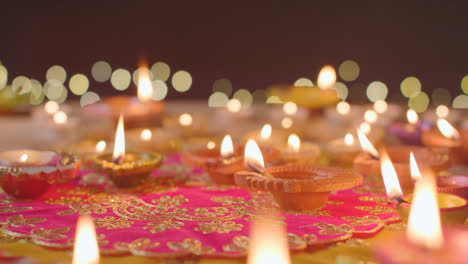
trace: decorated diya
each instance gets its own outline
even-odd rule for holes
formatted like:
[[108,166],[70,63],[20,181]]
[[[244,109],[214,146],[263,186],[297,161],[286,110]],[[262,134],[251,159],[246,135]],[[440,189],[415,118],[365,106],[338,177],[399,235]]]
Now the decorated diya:
[[129,152],[125,152],[125,141],[123,117],[121,114],[118,122],[113,153],[104,153],[94,158],[93,164],[96,169],[110,177],[114,184],[120,187],[131,187],[136,185],[149,176],[151,172],[161,164],[163,156],[157,153]]
[[288,138],[287,144],[283,144],[278,146],[278,148],[281,152],[283,163],[289,164],[289,163],[312,164],[316,163],[319,158],[321,150],[319,146],[311,142],[301,142],[300,138],[295,134],[291,134]]
[[144,128],[140,128],[138,129],[132,129],[127,131],[126,138],[130,147],[128,148],[143,151],[153,151],[165,153],[169,153],[174,152],[181,151],[183,147],[183,142],[176,134],[170,133],[164,129],[160,128],[150,128],[152,129]]
[[273,130],[272,126],[268,123],[263,126],[261,130],[255,130],[248,133],[244,136],[245,141],[246,140],[253,139],[257,141],[260,145],[265,146],[274,146],[283,144],[288,141],[287,140],[289,134],[287,131],[278,129]]
[[354,138],[354,136],[350,133],[346,133],[345,137],[336,139],[331,141],[327,144],[327,156],[329,160],[330,165],[334,166],[343,167],[352,167],[355,157],[359,154],[361,150],[358,142]]
[[35,198],[43,194],[48,188],[50,184],[58,184],[67,182],[75,178],[80,166],[79,160],[75,157],[68,154],[60,153],[49,151],[27,150],[14,150],[0,153],[0,183],[3,189],[8,194],[20,198]]
[[463,197],[464,199],[468,199],[468,176],[460,175],[450,175],[446,176],[441,176],[437,177],[437,183],[438,189],[440,192],[449,193]]
[[254,141],[249,141],[246,146],[245,157],[244,162],[252,171],[242,171],[235,173],[235,183],[238,185],[262,189],[270,191],[281,208],[286,210],[301,211],[313,210],[325,206],[328,200],[328,196],[330,192],[339,190],[348,189],[362,184],[363,180],[362,176],[351,171],[337,168],[319,167],[310,165],[296,164],[266,168],[264,168],[263,158],[259,148]]
[[402,142],[409,145],[419,145],[421,142],[421,135],[423,128],[429,128],[430,125],[424,121],[420,121],[417,114],[414,110],[410,109],[407,112],[407,122],[395,122],[389,125],[388,129],[389,133],[395,136]]

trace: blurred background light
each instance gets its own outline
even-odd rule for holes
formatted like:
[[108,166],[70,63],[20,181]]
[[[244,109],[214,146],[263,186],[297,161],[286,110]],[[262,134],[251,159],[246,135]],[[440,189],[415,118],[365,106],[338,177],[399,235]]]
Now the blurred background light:
[[253,97],[251,93],[248,90],[244,89],[239,89],[234,93],[233,98],[239,100],[239,101],[243,107],[247,107],[251,105],[253,101]]
[[154,80],[156,80],[167,81],[170,75],[170,69],[169,65],[163,62],[157,62],[152,65],[151,70]]
[[464,109],[468,108],[468,95],[461,94],[463,95],[458,95],[458,96],[454,98],[452,105],[453,108],[459,108]]
[[310,79],[303,77],[298,79],[294,82],[294,86],[313,86],[313,82]]
[[62,84],[65,82],[67,74],[64,68],[63,67],[58,65],[54,65],[49,68],[46,73],[46,77],[47,81],[55,83],[56,82],[58,82],[58,84]]
[[400,88],[403,95],[408,98],[413,98],[417,96],[421,91],[421,84],[418,78],[414,77],[406,77],[401,83]]
[[342,62],[338,70],[339,76],[344,80],[349,82],[352,81],[356,80],[359,76],[360,72],[360,69],[358,63],[352,60],[347,60],[343,62]]
[[167,95],[168,91],[168,88],[166,83],[162,80],[157,79],[152,81],[152,86],[153,90],[152,99],[154,101],[160,101],[165,99]]
[[69,83],[69,87],[71,92],[76,95],[80,95],[85,94],[89,87],[89,81],[87,77],[85,75],[81,74],[74,74],[70,79]]
[[468,95],[468,75],[467,75],[463,77],[461,81],[461,88],[464,93]]
[[95,63],[94,63],[91,69],[91,73],[93,78],[98,82],[104,82],[108,81],[111,76],[112,72],[112,70],[111,66],[108,62],[104,61],[99,61]]
[[131,80],[131,75],[129,71],[125,69],[119,68],[112,73],[111,78],[111,83],[115,89],[121,91],[125,90],[129,87]]
[[434,89],[431,96],[432,102],[432,103],[434,106],[443,105],[450,105],[451,100],[451,96],[449,91],[447,90],[449,89],[437,88],[435,89]]
[[366,91],[367,97],[371,102],[375,102],[379,100],[385,100],[388,94],[388,89],[386,85],[382,82],[378,81],[373,81],[375,82],[370,83]]
[[0,90],[2,90],[6,86],[8,79],[8,72],[5,66],[4,66],[0,64]]
[[337,93],[337,97],[344,101],[345,100],[347,99],[349,92],[348,88],[344,83],[340,82],[336,82],[335,84],[335,88]]
[[94,92],[86,92],[86,93],[82,95],[80,99],[80,103],[81,107],[83,107],[89,104],[92,104],[100,101],[100,98],[98,94]]
[[177,71],[172,77],[172,85],[176,91],[181,92],[185,92],[189,90],[191,88],[192,84],[192,77],[189,72],[181,70],[182,71]]
[[208,102],[208,106],[211,107],[225,107],[227,104],[229,100],[228,96],[225,93],[221,92],[215,92],[209,97]]
[[421,113],[427,110],[429,103],[429,96],[424,92],[420,92],[417,96],[410,98],[408,103],[408,107],[414,110],[419,113]]
[[224,93],[227,97],[231,96],[232,92],[232,85],[231,81],[225,78],[220,78],[222,79],[217,79],[213,84],[212,89],[213,93],[219,92]]

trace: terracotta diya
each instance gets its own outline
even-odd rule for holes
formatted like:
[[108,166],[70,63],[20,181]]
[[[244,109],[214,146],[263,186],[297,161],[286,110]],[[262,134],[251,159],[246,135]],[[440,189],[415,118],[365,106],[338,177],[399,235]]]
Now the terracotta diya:
[[419,145],[421,142],[421,134],[424,127],[429,127],[430,125],[423,121],[419,120],[417,113],[414,110],[410,109],[407,112],[407,122],[394,122],[388,126],[388,131],[392,134],[396,136],[399,140],[405,144],[412,145]]
[[312,164],[316,163],[320,155],[320,147],[317,145],[310,142],[301,142],[300,138],[295,134],[291,134],[288,138],[288,143],[286,144],[279,145],[278,149],[281,151],[282,157],[283,162],[287,164],[293,163],[308,164]]
[[451,175],[447,176],[441,176],[437,177],[437,181],[438,189],[441,192],[454,194],[463,197],[464,199],[468,199],[468,176],[458,175]]
[[287,131],[283,130],[279,130],[277,129],[273,130],[271,125],[267,123],[263,126],[261,130],[255,130],[250,132],[246,134],[244,138],[246,141],[250,139],[253,139],[257,141],[259,145],[266,146],[272,146],[284,144],[287,140],[288,136],[289,135]]
[[262,155],[259,149],[254,142],[249,145],[250,141],[246,145],[245,160],[245,164],[254,171],[242,171],[235,173],[235,183],[238,185],[262,189],[270,191],[281,208],[286,210],[301,211],[313,210],[326,205],[329,193],[333,191],[348,189],[362,184],[363,180],[362,176],[351,171],[337,168],[320,167],[309,165],[298,164],[264,168]]
[[346,133],[345,137],[336,139],[331,141],[327,144],[327,149],[329,162],[332,166],[347,167],[352,167],[355,158],[360,152],[360,148],[359,143],[355,140],[353,135],[350,133]]

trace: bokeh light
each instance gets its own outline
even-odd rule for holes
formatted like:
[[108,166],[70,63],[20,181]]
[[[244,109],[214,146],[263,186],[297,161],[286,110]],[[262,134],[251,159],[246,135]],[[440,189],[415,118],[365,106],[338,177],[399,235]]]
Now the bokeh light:
[[47,81],[48,81],[55,84],[57,81],[57,84],[62,84],[65,82],[67,74],[65,70],[62,66],[56,65],[54,65],[49,68],[46,73],[46,77]]
[[244,107],[250,106],[251,105],[253,101],[253,97],[251,93],[248,90],[244,89],[239,89],[234,93],[233,98],[238,99],[241,104]]
[[61,89],[61,93],[60,96],[56,99],[54,100],[58,103],[61,104],[65,102],[67,98],[68,94],[68,90],[63,86],[62,85],[63,89]]
[[221,92],[215,92],[209,97],[208,102],[208,106],[211,107],[225,107],[227,104],[229,100],[228,96],[225,93]]
[[209,141],[207,144],[207,149],[214,149],[216,147],[216,143],[212,141]]
[[223,79],[217,79],[213,84],[212,89],[213,93],[219,92],[223,93],[227,96],[229,97],[232,93],[232,85],[231,81],[225,78],[221,78]]
[[345,60],[339,67],[338,72],[340,77],[344,80],[350,82],[348,81],[353,81],[357,79],[358,78],[360,73],[360,69],[358,63],[352,60]]
[[187,113],[184,113],[179,116],[179,123],[183,126],[190,126],[192,123],[192,117],[191,115]]
[[129,87],[131,80],[131,75],[129,71],[125,69],[119,68],[112,73],[111,78],[111,83],[115,89],[121,91],[125,90]]
[[60,111],[56,112],[53,116],[53,119],[56,124],[65,124],[67,122],[68,118],[67,114],[66,113],[62,111]]
[[281,121],[281,126],[286,129],[287,129],[291,128],[293,124],[293,120],[292,119],[288,117],[284,117]]
[[335,84],[335,88],[337,93],[337,97],[344,101],[345,100],[347,99],[349,92],[348,88],[344,83],[340,82],[336,82]]
[[336,110],[339,114],[344,115],[350,114],[349,113],[351,108],[348,102],[342,101],[343,102],[339,102],[336,106]]
[[377,113],[373,110],[366,110],[364,114],[364,118],[366,122],[371,123],[371,124],[376,122],[378,117]]
[[362,122],[359,127],[359,131],[360,129],[364,134],[368,135],[371,131],[371,127],[369,123],[365,122]]
[[468,75],[467,75],[463,77],[461,81],[461,87],[462,91],[466,94],[468,94]]
[[440,88],[438,88],[433,91],[431,96],[432,100],[432,104],[435,106],[442,105],[450,105],[451,100],[451,96],[449,91],[446,89]]
[[83,107],[87,105],[95,103],[100,101],[100,98],[98,94],[94,92],[87,92],[81,96],[80,101],[80,106]]
[[29,103],[32,105],[38,105],[42,103],[44,99],[45,96],[42,85],[39,81],[32,79],[30,80],[29,81],[31,86],[31,90],[29,96]]
[[373,107],[376,112],[380,114],[381,114],[386,112],[388,108],[388,104],[383,100],[378,100],[374,103]]
[[8,72],[5,66],[4,66],[0,64],[0,90],[2,90],[6,86],[8,79]]
[[437,106],[435,111],[438,118],[444,118],[444,119],[449,115],[449,111],[450,111],[448,107],[445,105],[440,105],[438,106]]
[[242,106],[240,101],[238,99],[234,98],[230,100],[229,100],[226,105],[227,110],[232,113],[238,112],[240,111]]
[[298,109],[297,105],[293,102],[286,102],[283,106],[283,110],[286,115],[292,115],[296,114]]
[[406,77],[401,83],[400,88],[403,95],[408,98],[413,98],[417,96],[418,96],[421,91],[421,84],[418,78],[414,77]]
[[[22,95],[30,93],[33,87],[33,81],[30,79],[26,79],[28,80],[25,80],[19,90],[17,91],[19,95]],[[36,79],[35,81],[37,81]]]
[[367,88],[366,93],[368,98],[371,102],[375,102],[379,100],[385,100],[388,94],[388,89],[386,85],[382,82],[378,81],[373,81],[375,82],[370,83],[368,87]]
[[85,94],[89,87],[89,81],[87,77],[85,75],[81,74],[74,74],[70,79],[69,83],[69,87],[71,92],[76,95],[80,95]]
[[336,81],[336,73],[335,69],[332,66],[329,65],[325,66],[320,70],[318,78],[317,83],[320,89],[328,89],[332,87],[334,87],[334,85]]
[[294,86],[313,86],[313,82],[310,79],[303,77],[298,79],[294,82]]
[[419,113],[426,111],[429,104],[429,96],[424,92],[420,92],[417,96],[409,99],[408,106],[412,109]]
[[269,96],[266,101],[267,104],[283,104],[283,101],[277,96]]
[[51,115],[57,113],[59,109],[59,104],[57,102],[53,101],[49,101],[44,104],[44,108],[45,112]]
[[168,91],[168,89],[167,84],[163,81],[158,79],[152,81],[152,89],[153,87],[152,100],[155,101],[159,101],[164,100],[167,95]]
[[44,85],[44,91],[46,96],[49,100],[53,100],[58,101],[63,94],[66,89],[63,85],[55,81],[47,81]]
[[11,84],[12,91],[15,93],[19,91],[21,87],[21,89],[22,89],[24,85],[28,80],[28,78],[24,76],[18,76],[14,78]]
[[461,94],[463,95],[458,95],[458,96],[454,98],[452,105],[453,108],[465,109],[468,108],[468,95],[467,95]]
[[184,92],[188,91],[191,87],[192,83],[192,78],[190,74],[186,71],[180,70],[182,71],[177,71],[172,77],[172,85],[176,91],[180,92]]
[[170,75],[170,69],[169,65],[163,62],[157,62],[152,65],[151,70],[153,77],[154,81],[155,80],[167,81]]
[[253,97],[253,102],[256,103],[265,103],[267,99],[268,96],[266,91],[261,89],[257,90],[255,90],[252,95]]
[[106,82],[111,77],[112,71],[111,65],[105,61],[99,61],[95,63],[94,64],[91,69],[91,73],[95,81],[96,80],[98,82]]

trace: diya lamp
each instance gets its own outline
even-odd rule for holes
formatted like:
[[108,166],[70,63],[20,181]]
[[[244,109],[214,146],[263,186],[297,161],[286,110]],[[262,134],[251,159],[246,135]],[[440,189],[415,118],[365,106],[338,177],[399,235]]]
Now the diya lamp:
[[438,200],[434,180],[425,176],[416,183],[415,193],[410,208],[406,233],[398,233],[392,237],[388,237],[376,245],[374,253],[379,262],[385,264],[398,264],[439,263],[455,264],[456,263],[465,263],[468,258],[468,248],[466,241],[468,238],[468,232],[466,228],[454,227],[446,227],[442,228],[440,215],[443,212],[438,209]]
[[451,161],[455,164],[464,164],[463,149],[463,139],[460,134],[458,130],[453,127],[447,120],[443,119],[437,119],[437,129],[423,130],[422,133],[421,140],[424,145],[428,147],[434,148],[441,149],[448,152],[450,156]]
[[183,113],[176,116],[171,116],[163,118],[163,128],[170,132],[174,133],[181,136],[185,138],[190,137],[204,136],[208,133],[207,126],[207,120],[206,116],[200,113],[193,114],[189,113]]
[[281,130],[275,130],[273,131],[271,124],[267,123],[268,124],[264,124],[261,130],[255,130],[248,133],[246,135],[244,138],[247,140],[252,139],[254,139],[259,142],[260,145],[265,146],[274,146],[282,144],[287,141],[288,135],[287,131]]
[[43,194],[48,188],[50,184],[59,184],[67,182],[75,178],[80,166],[80,162],[76,157],[66,154],[49,151],[27,150],[13,150],[0,153],[0,183],[4,191],[10,195],[19,198],[36,198]]
[[181,151],[183,147],[183,142],[176,134],[170,133],[166,130],[162,128],[147,128],[141,129],[132,129],[127,131],[126,136],[130,148],[132,149],[148,151],[155,151],[165,153],[169,153],[174,152]]
[[438,118],[442,118],[453,124],[455,124],[459,122],[462,118],[463,117],[463,113],[453,109],[451,110],[445,105],[439,105],[434,109],[435,108],[425,111],[423,114],[423,119],[431,123],[436,123]]
[[352,105],[345,101],[341,101],[332,107],[328,107],[325,111],[325,116],[327,120],[333,123],[342,124],[348,124],[348,125],[352,124],[354,120],[360,119],[364,114],[364,107],[357,105]]
[[428,127],[429,125],[423,121],[420,121],[417,112],[410,108],[407,112],[407,122],[395,122],[391,124],[388,128],[389,132],[397,137],[401,141],[406,144],[411,145],[419,145],[421,142],[421,134],[424,127]]
[[91,168],[93,165],[93,161],[96,156],[101,154],[105,152],[108,147],[105,140],[96,141],[98,140],[84,140],[72,144],[68,147],[68,151],[74,155],[76,155],[81,161],[83,167]]
[[362,176],[351,171],[337,168],[320,167],[316,166],[300,164],[294,164],[265,168],[262,154],[254,140],[249,140],[245,148],[244,161],[245,166],[250,171],[241,171],[234,174],[236,184],[253,188],[258,188],[267,190],[271,192],[274,198],[281,208],[286,210],[301,211],[313,210],[325,206],[328,200],[328,196],[330,192],[339,190],[348,189],[356,186],[362,184]]
[[310,142],[301,142],[300,138],[295,134],[291,134],[288,138],[287,144],[279,145],[278,149],[281,151],[282,157],[283,162],[287,164],[292,163],[308,164],[312,164],[316,163],[320,155],[320,147],[317,145]]
[[209,149],[213,149],[220,145],[222,141],[222,138],[218,137],[202,136],[195,136],[197,137],[193,137],[185,138],[182,142],[183,146],[183,150],[186,152],[199,149],[205,148]]
[[72,264],[98,264],[100,259],[99,249],[97,239],[95,228],[94,221],[92,217],[88,215],[82,215],[78,218],[75,237],[73,249],[73,255]]
[[462,175],[449,175],[447,176],[441,176],[437,177],[437,179],[438,191],[446,193],[449,193],[457,195],[463,197],[464,199],[468,199],[468,176]]
[[95,168],[109,176],[112,181],[119,187],[131,187],[136,185],[148,177],[152,170],[156,169],[161,164],[162,156],[158,153],[154,152],[150,153],[140,152],[126,152],[125,147],[124,122],[123,116],[121,115],[118,122],[116,133],[113,153],[105,153],[97,156],[94,160],[94,164]]
[[336,139],[331,141],[327,144],[327,148],[329,163],[334,166],[345,167],[353,167],[353,162],[355,158],[360,152],[360,147],[359,143],[355,140],[353,135],[350,133],[346,133],[345,137]]

